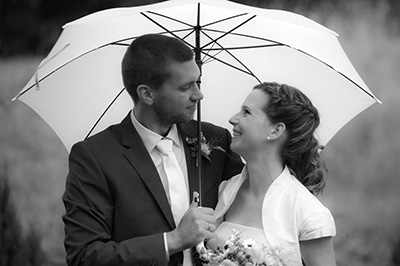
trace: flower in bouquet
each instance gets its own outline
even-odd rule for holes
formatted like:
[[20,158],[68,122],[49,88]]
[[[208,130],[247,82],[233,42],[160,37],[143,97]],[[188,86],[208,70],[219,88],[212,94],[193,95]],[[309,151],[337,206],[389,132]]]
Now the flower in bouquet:
[[226,242],[224,248],[208,249],[202,244],[197,246],[197,250],[200,255],[200,257],[203,261],[203,266],[287,266],[289,261],[282,250],[278,248],[268,248],[252,239],[246,239],[242,240],[242,233],[233,229],[233,233]]

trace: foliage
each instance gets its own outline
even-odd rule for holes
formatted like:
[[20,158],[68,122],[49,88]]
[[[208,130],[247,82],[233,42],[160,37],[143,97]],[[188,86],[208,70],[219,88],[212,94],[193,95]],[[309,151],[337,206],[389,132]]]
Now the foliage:
[[[11,56],[19,54],[34,55],[44,55],[48,53],[60,34],[62,29],[61,26],[68,22],[97,11],[109,8],[128,6],[134,6],[154,3],[161,1],[153,0],[74,0],[65,1],[43,0],[0,0],[0,56]],[[346,12],[348,0],[305,0],[301,1],[295,0],[272,0],[268,1],[256,0],[233,0],[236,2],[254,6],[269,8],[277,8],[295,11],[302,13],[318,10],[324,7],[331,12],[335,10],[339,12]],[[393,8],[390,8],[390,17],[398,19],[400,12],[400,1],[392,0],[384,0]],[[374,8],[377,4],[379,0],[364,0]]]
[[41,236],[31,227],[27,234],[23,233],[22,228],[18,220],[15,207],[11,200],[11,190],[6,171],[5,169],[4,171],[0,173],[0,265],[15,266],[25,265],[30,266],[42,265],[45,261],[45,255],[41,248],[40,241],[41,243]]

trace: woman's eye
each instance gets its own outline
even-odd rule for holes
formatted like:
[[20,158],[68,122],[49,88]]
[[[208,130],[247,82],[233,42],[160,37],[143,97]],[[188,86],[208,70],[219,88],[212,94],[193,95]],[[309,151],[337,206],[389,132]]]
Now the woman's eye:
[[187,84],[181,87],[183,90],[189,90],[191,88],[191,84],[189,84],[191,83]]

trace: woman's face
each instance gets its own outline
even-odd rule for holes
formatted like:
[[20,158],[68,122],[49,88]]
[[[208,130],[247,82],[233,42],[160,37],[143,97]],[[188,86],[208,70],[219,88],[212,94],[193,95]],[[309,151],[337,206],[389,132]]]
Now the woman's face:
[[233,125],[233,135],[231,147],[232,150],[243,156],[247,154],[261,149],[267,141],[267,138],[273,130],[273,126],[262,108],[267,104],[268,96],[262,91],[258,89],[253,89],[244,101],[239,112],[229,119],[229,123]]

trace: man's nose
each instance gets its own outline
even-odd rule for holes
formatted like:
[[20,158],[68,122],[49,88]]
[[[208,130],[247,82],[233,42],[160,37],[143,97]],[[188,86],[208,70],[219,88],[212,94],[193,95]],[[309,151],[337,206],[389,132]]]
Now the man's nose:
[[192,100],[194,100],[198,101],[203,99],[204,97],[204,96],[200,89],[197,85],[197,83],[194,89],[194,92],[192,96]]

